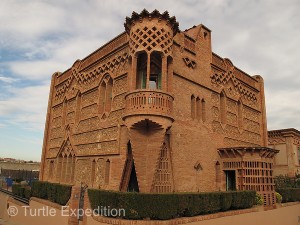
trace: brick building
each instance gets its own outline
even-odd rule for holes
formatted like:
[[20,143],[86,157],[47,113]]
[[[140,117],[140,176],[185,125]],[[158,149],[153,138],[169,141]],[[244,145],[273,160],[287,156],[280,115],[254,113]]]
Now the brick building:
[[155,10],[151,13],[145,10],[139,14],[134,12],[131,17],[126,17],[125,31],[83,59],[75,62],[71,68],[62,73],[56,72],[52,77],[44,139],[40,180],[78,185],[83,181],[91,188],[97,188],[127,191],[154,192],[187,192],[229,190],[256,190],[263,194],[266,205],[274,203],[273,158],[278,151],[268,148],[263,78],[258,75],[251,76],[235,66],[231,61],[212,52],[211,41],[211,31],[202,24],[180,32],[178,22],[166,12],[162,14]]
[[274,167],[274,176],[281,175],[286,175],[290,177],[295,177],[295,175],[300,174],[300,132],[292,127],[288,129],[274,130],[268,131],[269,140],[269,147],[280,150],[278,154],[275,156]]

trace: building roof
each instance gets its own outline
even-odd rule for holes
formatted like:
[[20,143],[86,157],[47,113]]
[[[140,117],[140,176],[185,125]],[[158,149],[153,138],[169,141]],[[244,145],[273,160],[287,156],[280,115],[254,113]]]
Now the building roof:
[[268,135],[269,137],[280,136],[296,136],[300,137],[300,131],[294,128],[286,128],[286,129],[270,130],[268,131]]
[[173,35],[175,35],[179,30],[179,24],[176,20],[176,17],[174,16],[170,17],[168,11],[166,11],[163,13],[162,14],[157,10],[156,9],[152,12],[151,13],[145,9],[140,13],[138,13],[134,11],[133,12],[131,17],[126,17],[126,20],[124,24],[125,29],[128,34],[130,29],[130,28],[135,21],[138,21],[142,19],[143,18],[147,17],[151,19],[152,18],[160,18],[164,19],[169,22],[169,23],[171,26],[173,31]]

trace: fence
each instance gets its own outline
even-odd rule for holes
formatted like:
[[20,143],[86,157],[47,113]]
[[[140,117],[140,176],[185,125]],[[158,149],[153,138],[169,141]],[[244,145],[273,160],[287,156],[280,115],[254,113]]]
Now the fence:
[[0,176],[8,178],[9,177],[14,180],[18,180],[20,181],[25,180],[29,181],[38,179],[39,177],[39,171],[35,170],[19,170],[5,169],[1,169],[1,171]]

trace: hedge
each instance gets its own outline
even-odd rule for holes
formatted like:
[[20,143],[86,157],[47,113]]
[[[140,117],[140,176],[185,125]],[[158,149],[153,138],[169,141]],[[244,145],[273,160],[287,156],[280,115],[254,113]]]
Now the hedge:
[[279,189],[292,188],[300,188],[300,177],[298,176],[294,177],[294,178],[286,176],[288,175],[282,176],[284,175],[278,175],[280,176],[275,176],[274,179],[275,185],[275,189]]
[[254,204],[255,202],[256,192],[250,192],[250,193],[243,191],[239,192],[232,192],[232,200],[231,209],[240,209],[251,208]]
[[276,193],[277,191],[282,197],[282,203],[289,202],[291,202],[300,201],[300,188],[283,188],[279,189],[276,189]]
[[252,191],[221,192],[203,193],[176,193],[156,194],[108,191],[103,190],[89,189],[88,192],[92,208],[96,210],[99,207],[108,207],[111,209],[125,209],[125,216],[121,215],[123,219],[142,219],[163,220],[187,216],[193,216],[206,214],[233,209],[243,209],[252,207],[255,201],[256,192]]
[[72,186],[70,185],[66,185],[54,183],[45,182],[41,181],[36,181],[32,183],[31,196],[48,200],[57,203],[61,205],[66,205],[66,204],[70,198]]

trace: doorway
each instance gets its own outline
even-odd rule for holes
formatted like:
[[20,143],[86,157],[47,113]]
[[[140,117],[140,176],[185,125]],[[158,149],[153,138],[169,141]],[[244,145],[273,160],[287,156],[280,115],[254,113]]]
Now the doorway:
[[124,167],[122,178],[120,186],[120,191],[135,192],[139,192],[138,180],[137,179],[135,167],[133,157],[131,145],[130,140],[127,145],[127,158]]
[[229,171],[225,171],[226,179],[226,191],[232,191],[236,190],[236,174],[235,170],[227,170]]
[[131,192],[139,192],[139,188],[137,179],[136,174],[134,163],[133,161],[132,168],[130,178],[128,186],[128,190],[126,191]]

